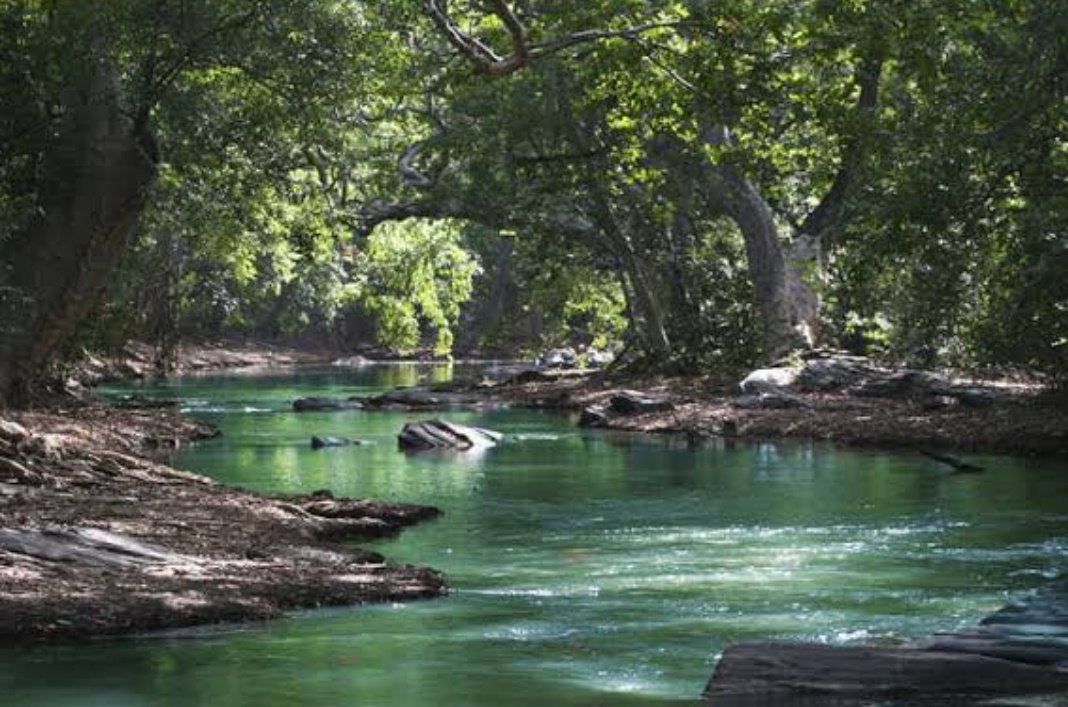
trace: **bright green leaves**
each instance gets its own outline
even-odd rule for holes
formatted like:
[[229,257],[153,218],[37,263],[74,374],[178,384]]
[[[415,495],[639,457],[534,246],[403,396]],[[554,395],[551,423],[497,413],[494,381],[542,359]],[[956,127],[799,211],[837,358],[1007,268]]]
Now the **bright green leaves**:
[[378,343],[403,353],[411,353],[421,346],[426,331],[434,332],[434,354],[447,356],[451,351],[454,337],[453,328],[458,321],[462,306],[471,296],[474,276],[481,270],[477,261],[463,246],[461,229],[455,223],[410,220],[381,225],[368,237],[365,250],[358,255],[356,268],[361,284],[356,298],[376,322]]

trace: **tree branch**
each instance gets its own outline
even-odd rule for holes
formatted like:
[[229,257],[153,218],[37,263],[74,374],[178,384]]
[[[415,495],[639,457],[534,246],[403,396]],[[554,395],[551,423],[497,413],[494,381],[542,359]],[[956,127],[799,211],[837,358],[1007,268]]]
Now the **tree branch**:
[[[818,205],[808,216],[798,230],[798,235],[826,236],[839,216],[847,198],[857,183],[869,144],[866,134],[856,134],[846,145],[840,167],[831,186]],[[883,58],[879,56],[868,56],[857,69],[856,80],[860,88],[855,110],[859,116],[868,116],[874,113],[878,105],[879,87],[883,66]]]
[[488,0],[493,14],[502,21],[511,39],[512,51],[503,57],[477,38],[465,33],[448,13],[446,0],[426,0],[426,9],[431,18],[449,43],[474,64],[476,70],[482,73],[499,76],[510,74],[537,60],[578,45],[616,38],[634,40],[642,34],[657,29],[676,28],[693,22],[661,22],[639,25],[616,30],[581,30],[560,38],[529,46],[525,29],[519,19],[504,0]]

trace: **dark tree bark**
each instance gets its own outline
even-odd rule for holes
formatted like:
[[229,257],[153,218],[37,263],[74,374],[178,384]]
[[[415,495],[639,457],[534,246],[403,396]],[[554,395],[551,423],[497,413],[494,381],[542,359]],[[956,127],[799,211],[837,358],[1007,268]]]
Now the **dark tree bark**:
[[4,245],[0,266],[0,406],[24,403],[33,379],[72,335],[81,321],[100,300],[107,283],[139,221],[157,174],[158,152],[145,112],[136,118],[123,110],[116,67],[104,57],[98,56],[86,66],[84,74],[62,98],[63,116],[46,159],[48,165],[36,217],[30,225]]

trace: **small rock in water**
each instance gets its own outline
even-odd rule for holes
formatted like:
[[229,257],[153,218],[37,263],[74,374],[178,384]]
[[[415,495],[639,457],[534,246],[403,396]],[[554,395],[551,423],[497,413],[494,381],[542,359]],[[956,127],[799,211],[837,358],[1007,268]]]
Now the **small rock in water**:
[[440,420],[428,420],[405,424],[398,437],[398,444],[403,449],[411,451],[423,451],[433,449],[446,449],[465,451],[490,447],[500,442],[503,437],[501,433],[481,428],[467,426]]
[[609,419],[603,407],[597,406],[592,406],[584,409],[581,414],[578,423],[580,427],[595,428],[603,427],[607,426]]
[[346,437],[313,436],[311,439],[311,445],[312,449],[319,449],[329,447],[336,447],[347,446],[361,443]]
[[343,399],[320,397],[306,397],[296,399],[293,403],[293,408],[295,412],[318,411],[325,411],[355,409],[361,409],[365,406],[362,401],[357,399]]

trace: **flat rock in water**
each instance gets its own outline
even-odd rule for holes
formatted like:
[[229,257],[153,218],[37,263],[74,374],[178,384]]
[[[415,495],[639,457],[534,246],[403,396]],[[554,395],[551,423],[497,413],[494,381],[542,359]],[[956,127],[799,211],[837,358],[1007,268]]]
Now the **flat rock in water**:
[[400,388],[367,398],[354,398],[368,410],[394,410],[427,411],[466,407],[479,407],[486,404],[486,400],[478,396],[447,390],[439,391],[421,387],[417,388]]
[[398,443],[401,449],[413,451],[423,451],[435,449],[465,451],[490,447],[498,443],[504,436],[500,433],[482,428],[466,426],[441,420],[428,420],[405,424],[398,436]]
[[329,411],[355,409],[363,409],[364,403],[357,399],[318,397],[305,397],[296,399],[293,403],[293,409],[297,412]]
[[844,647],[818,644],[754,642],[732,645],[724,652],[705,690],[707,704],[723,707],[758,704],[784,704],[783,698],[819,695],[865,697],[915,695],[985,695],[1068,690],[1068,672],[981,655],[920,650]]
[[348,446],[356,444],[360,444],[360,442],[346,437],[318,436],[312,436],[310,445],[312,449],[320,449],[330,447],[339,447]]

